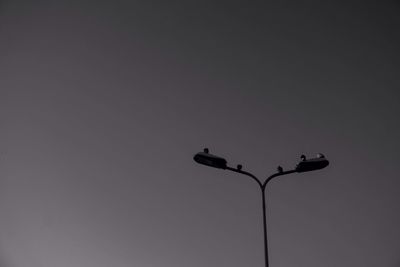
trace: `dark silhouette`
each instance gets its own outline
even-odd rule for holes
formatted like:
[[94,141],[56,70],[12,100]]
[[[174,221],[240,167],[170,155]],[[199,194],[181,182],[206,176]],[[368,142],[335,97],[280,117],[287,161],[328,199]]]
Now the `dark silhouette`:
[[265,188],[269,181],[276,177],[293,173],[297,172],[299,173],[303,172],[312,171],[324,168],[329,165],[329,161],[325,157],[323,154],[319,153],[316,158],[306,159],[305,155],[301,155],[301,160],[294,169],[286,171],[285,172],[281,166],[277,166],[277,172],[271,175],[263,182],[262,182],[254,175],[249,172],[242,170],[243,166],[239,164],[236,168],[229,167],[226,160],[224,158],[210,154],[208,148],[206,148],[201,152],[197,153],[194,157],[194,159],[197,163],[216,168],[229,170],[235,172],[248,176],[254,180],[259,186],[261,190],[262,198],[263,220],[264,240],[265,262],[265,266],[269,267],[268,254],[267,230],[266,215],[266,209]]

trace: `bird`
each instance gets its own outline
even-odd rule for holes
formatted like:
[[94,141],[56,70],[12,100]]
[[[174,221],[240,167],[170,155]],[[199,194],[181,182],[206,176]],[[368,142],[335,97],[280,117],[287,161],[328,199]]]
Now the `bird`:
[[204,153],[208,153],[207,154],[209,153],[209,149],[208,148],[204,148],[203,152],[204,150]]
[[305,161],[306,160],[306,156],[305,155],[301,155],[300,157],[302,161]]
[[283,172],[283,169],[280,165],[279,167],[278,165],[277,170],[279,173]]
[[242,170],[242,167],[244,167],[240,164],[237,165],[237,170]]

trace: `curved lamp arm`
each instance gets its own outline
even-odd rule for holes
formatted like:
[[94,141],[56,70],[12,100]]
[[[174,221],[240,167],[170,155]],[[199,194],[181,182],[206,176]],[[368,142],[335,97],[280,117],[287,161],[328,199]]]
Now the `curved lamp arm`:
[[226,169],[231,171],[246,175],[247,176],[248,176],[253,179],[253,180],[257,182],[257,183],[262,189],[263,185],[259,179],[254,175],[248,172],[244,171],[240,169],[234,168],[227,166],[226,165]]
[[226,166],[226,170],[228,170],[248,176],[254,180],[260,187],[263,191],[264,191],[269,181],[276,177],[289,174],[296,172],[296,170],[283,171],[275,173],[271,175],[262,183],[256,176],[249,172],[241,170],[241,169],[229,167],[230,166]]
[[262,185],[263,190],[265,190],[265,188],[269,181],[276,177],[285,175],[290,174],[296,172],[296,170],[290,170],[288,171],[283,171],[275,173],[271,175],[266,179]]

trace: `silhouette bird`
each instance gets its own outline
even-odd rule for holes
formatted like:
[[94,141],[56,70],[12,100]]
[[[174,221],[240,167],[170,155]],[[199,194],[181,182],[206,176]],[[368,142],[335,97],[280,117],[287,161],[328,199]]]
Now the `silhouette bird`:
[[244,167],[240,164],[237,165],[237,170],[242,170],[242,167]]
[[278,165],[277,170],[279,173],[283,172],[283,169],[280,165],[279,167]]
[[305,161],[306,160],[306,156],[305,155],[301,155],[301,157],[300,155],[301,161]]

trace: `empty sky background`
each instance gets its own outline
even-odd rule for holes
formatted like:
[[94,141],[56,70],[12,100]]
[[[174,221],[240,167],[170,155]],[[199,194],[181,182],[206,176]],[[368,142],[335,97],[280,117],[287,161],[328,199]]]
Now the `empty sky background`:
[[273,173],[279,164],[288,169],[295,166],[301,153],[311,157],[322,151],[332,163],[322,171],[286,176],[270,182],[268,190],[268,209],[270,265],[274,267],[400,267],[400,174],[399,154],[400,74],[400,6],[398,1],[64,1],[1,1],[0,6],[0,267],[215,267],[264,266],[261,199],[256,183],[244,176],[195,164],[191,157],[206,146],[213,153],[226,157],[230,165],[243,164],[245,169],[263,177]]

